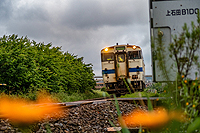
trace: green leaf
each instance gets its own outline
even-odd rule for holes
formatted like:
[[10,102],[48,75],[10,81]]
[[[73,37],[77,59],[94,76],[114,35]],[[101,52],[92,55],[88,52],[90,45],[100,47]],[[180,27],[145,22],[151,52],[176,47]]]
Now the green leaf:
[[188,126],[187,133],[191,133],[196,130],[199,129],[200,129],[200,117],[199,117],[195,119],[193,123],[192,123]]

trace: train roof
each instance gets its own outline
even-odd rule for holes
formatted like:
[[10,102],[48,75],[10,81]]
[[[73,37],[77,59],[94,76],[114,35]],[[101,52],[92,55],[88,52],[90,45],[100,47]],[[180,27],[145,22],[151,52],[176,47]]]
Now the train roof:
[[140,48],[140,49],[142,48],[136,45],[126,44],[120,44],[118,45],[108,46],[102,49],[101,51],[102,51],[106,48],[112,48],[120,46],[124,46],[131,47],[136,46],[136,48]]

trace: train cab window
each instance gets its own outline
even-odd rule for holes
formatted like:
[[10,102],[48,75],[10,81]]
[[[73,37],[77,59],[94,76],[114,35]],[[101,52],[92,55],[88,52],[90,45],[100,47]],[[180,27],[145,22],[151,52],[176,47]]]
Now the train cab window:
[[141,51],[129,51],[128,54],[128,59],[141,59]]
[[112,53],[102,53],[101,56],[102,62],[109,61],[114,61],[114,54]]
[[125,60],[125,55],[124,54],[120,54],[118,55],[117,56],[118,62],[124,62]]

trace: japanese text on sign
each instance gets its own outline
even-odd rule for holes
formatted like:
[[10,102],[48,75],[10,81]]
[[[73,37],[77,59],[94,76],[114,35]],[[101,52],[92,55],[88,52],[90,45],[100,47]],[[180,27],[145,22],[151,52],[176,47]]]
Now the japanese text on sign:
[[197,14],[199,9],[200,8],[191,8],[189,9],[181,9],[167,10],[167,12],[166,16],[175,16],[186,15],[190,15]]

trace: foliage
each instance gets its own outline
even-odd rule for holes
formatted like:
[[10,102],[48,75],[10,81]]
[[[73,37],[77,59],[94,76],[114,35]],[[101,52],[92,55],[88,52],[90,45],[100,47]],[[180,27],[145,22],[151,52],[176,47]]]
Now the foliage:
[[146,88],[144,91],[149,92],[154,92],[155,93],[156,92],[161,93],[159,92],[163,92],[163,84],[158,82],[159,83],[153,83],[151,86],[147,87]]
[[134,93],[123,95],[122,94],[121,98],[137,98],[141,96],[142,97],[147,97],[145,96],[154,97],[158,97],[159,95],[159,94],[148,92],[134,92]]
[[89,99],[98,98],[102,97],[102,94],[95,91],[94,93],[93,93],[89,91],[88,91],[84,93],[75,93],[69,94],[61,92],[57,93],[52,93],[52,99],[55,99],[56,101],[63,102],[70,102],[84,100]]
[[187,24],[184,24],[183,28],[183,32],[181,33],[179,37],[177,37],[177,35],[174,36],[173,41],[170,45],[169,49],[170,53],[170,57],[176,62],[178,73],[179,76],[184,75],[186,78],[192,68],[192,66],[196,64],[198,68],[200,65],[198,61],[198,55],[196,55],[200,46],[200,18],[198,13],[197,23],[196,27],[194,23],[195,22],[191,22],[191,31],[188,27]]
[[2,87],[1,91],[8,93],[18,94],[22,93],[24,94],[33,91],[42,89],[46,89],[50,92],[59,92],[61,91],[70,93],[79,92],[84,92],[94,87],[95,86],[95,82],[93,78],[94,74],[93,75],[92,65],[83,63],[83,57],[79,58],[78,57],[67,52],[65,53],[61,52],[61,47],[52,47],[52,44],[50,43],[46,45],[43,43],[37,43],[34,41],[30,41],[27,37],[23,37],[19,38],[18,36],[13,34],[14,35],[4,36],[0,39],[0,83],[6,83],[8,87]]
[[186,124],[186,125],[194,121],[194,119],[198,117],[199,104],[200,100],[199,98],[200,92],[199,85],[197,84],[200,84],[200,78],[199,80],[196,76],[196,80],[191,80],[186,77],[190,74],[190,70],[192,69],[192,66],[197,65],[197,68],[200,69],[200,66],[198,62],[198,56],[196,53],[200,46],[200,16],[198,12],[197,20],[197,24],[195,27],[194,22],[191,22],[191,28],[192,28],[189,32],[189,29],[186,24],[183,27],[183,32],[181,33],[179,38],[178,39],[176,35],[174,38],[174,42],[170,44],[170,48],[169,49],[171,52],[170,57],[175,60],[177,67],[178,72],[177,76],[177,80],[174,86],[175,86],[176,90],[173,91],[174,96],[175,100],[175,105],[182,108],[189,119],[190,122]]
[[[166,65],[166,54],[165,56],[166,51],[164,46],[163,43],[162,38],[163,34],[162,31],[158,30],[157,36],[158,34],[157,38],[154,39],[156,40],[152,39],[151,46],[153,50],[152,52],[153,54],[153,60],[158,60],[158,65],[162,73],[163,76],[164,74],[164,79],[165,77],[167,81],[169,81],[169,77]],[[157,46],[157,47],[155,46],[156,44]]]
[[93,90],[93,92],[99,94],[101,96],[105,97],[109,97],[110,96],[106,91],[98,90]]
[[106,87],[103,87],[99,90],[106,92]]
[[[70,102],[83,100],[90,99],[98,98],[102,98],[103,95],[102,94],[106,92],[102,92],[98,90],[94,90],[94,92],[88,91],[87,91],[84,93],[79,93],[75,92],[71,94],[63,92],[53,92],[50,94],[49,94],[52,100],[52,101],[59,102]],[[25,94],[13,95],[15,94],[6,95],[5,93],[1,93],[0,95],[0,99],[2,97],[8,96],[7,97],[14,99],[23,99],[29,101],[33,101],[37,100],[39,95],[40,95],[44,92],[45,93],[45,91],[43,90],[41,91],[35,91],[31,93]],[[108,96],[110,95],[106,93],[105,95]],[[46,94],[48,95],[47,91]],[[45,96],[47,95],[43,95]]]
[[[200,70],[200,66],[198,61],[199,57],[197,55],[197,50],[199,49],[200,41],[200,16],[198,12],[197,23],[196,27],[192,21],[190,30],[187,25],[186,23],[183,27],[183,31],[178,38],[177,35],[173,37],[173,41],[169,46],[170,55],[169,56],[173,61],[174,59],[175,64],[172,64],[176,67],[177,71],[176,80],[177,81],[171,82],[166,82],[163,91],[165,93],[168,100],[164,101],[166,102],[168,106],[167,108],[170,110],[181,110],[183,111],[185,116],[186,116],[185,121],[184,123],[179,123],[176,127],[172,126],[173,127],[167,127],[168,130],[162,131],[165,132],[172,132],[175,128],[180,130],[180,132],[199,132],[199,121],[200,97],[199,99],[200,91],[200,79],[197,78],[197,72],[196,75],[196,79],[194,80],[187,78],[187,77],[195,64],[199,71]],[[168,81],[170,81],[168,75],[166,74],[170,73],[166,70],[166,66],[164,66],[164,62],[166,58],[162,53],[164,53],[162,48],[157,48],[157,53],[161,53],[158,64],[160,68],[163,72],[163,74]],[[162,43],[162,38],[161,34],[159,37],[159,31],[157,40],[160,40],[154,43],[158,45]]]

